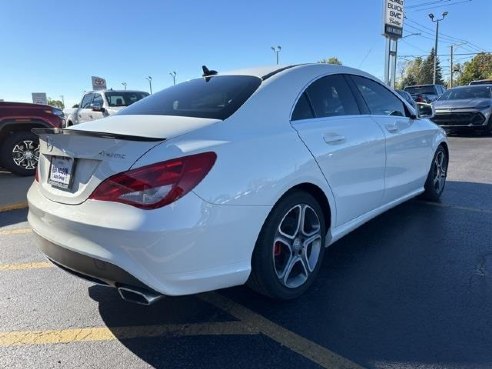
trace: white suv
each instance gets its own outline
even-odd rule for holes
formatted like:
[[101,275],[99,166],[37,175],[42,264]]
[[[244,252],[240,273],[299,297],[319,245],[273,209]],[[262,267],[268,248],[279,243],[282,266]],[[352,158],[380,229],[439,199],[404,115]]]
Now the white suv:
[[68,126],[102,118],[112,115],[135,102],[140,100],[149,95],[148,92],[131,90],[103,90],[99,91],[93,91],[89,92],[84,95],[78,108],[77,108],[67,117],[66,124]]

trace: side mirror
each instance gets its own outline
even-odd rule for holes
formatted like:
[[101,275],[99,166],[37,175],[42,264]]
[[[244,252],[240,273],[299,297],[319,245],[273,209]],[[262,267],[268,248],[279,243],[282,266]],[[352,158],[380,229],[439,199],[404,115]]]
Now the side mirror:
[[426,118],[431,119],[435,116],[434,115],[433,109],[431,104],[425,103],[417,102],[418,114],[420,118]]
[[91,102],[90,107],[93,111],[100,112],[104,112],[105,110],[102,106],[101,104],[97,103],[92,103]]

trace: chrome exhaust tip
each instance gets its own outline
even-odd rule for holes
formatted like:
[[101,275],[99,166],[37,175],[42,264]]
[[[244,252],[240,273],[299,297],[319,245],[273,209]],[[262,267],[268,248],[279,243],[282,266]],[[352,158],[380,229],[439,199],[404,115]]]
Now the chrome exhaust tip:
[[139,290],[129,287],[118,287],[117,289],[120,295],[123,300],[138,304],[149,306],[150,305],[164,297],[164,296],[152,292]]

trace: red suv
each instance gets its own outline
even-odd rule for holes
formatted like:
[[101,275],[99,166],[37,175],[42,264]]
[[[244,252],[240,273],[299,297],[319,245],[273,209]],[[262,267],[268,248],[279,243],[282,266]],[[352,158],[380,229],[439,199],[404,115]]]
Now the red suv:
[[0,102],[0,165],[18,175],[26,176],[34,174],[37,166],[39,154],[39,142],[37,136],[31,132],[31,128],[61,128],[64,121],[63,111],[57,108],[45,105],[13,102]]

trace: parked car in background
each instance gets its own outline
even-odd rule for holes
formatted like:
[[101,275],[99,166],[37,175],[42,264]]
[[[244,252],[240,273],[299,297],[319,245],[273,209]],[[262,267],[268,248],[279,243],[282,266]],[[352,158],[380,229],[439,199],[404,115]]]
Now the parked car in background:
[[407,91],[396,89],[398,90],[394,90],[407,101],[416,111],[418,110],[416,102],[412,97]]
[[474,85],[491,84],[492,86],[492,79],[484,79],[482,80],[478,80],[472,81],[468,84],[470,85]]
[[246,283],[260,293],[277,299],[293,299],[309,288],[319,271],[325,248],[370,219],[403,202],[421,194],[434,201],[440,197],[445,185],[448,160],[448,147],[444,131],[428,120],[419,118],[400,97],[371,75],[348,67],[317,63],[312,64],[255,68],[218,74],[203,67],[204,76],[166,89],[134,104],[114,116],[57,131],[40,128],[41,149],[38,176],[28,192],[29,210],[28,220],[38,238],[40,248],[56,265],[80,277],[117,288],[124,299],[148,305],[163,295],[187,295]]
[[140,100],[149,95],[149,93],[143,91],[129,90],[105,90],[101,91],[92,91],[85,94],[77,108],[67,117],[66,124],[67,127],[72,125],[103,118],[114,114],[126,107]]
[[468,85],[447,90],[438,100],[433,102],[434,114],[433,121],[447,130],[479,130],[486,133],[492,134],[492,85]]
[[39,144],[38,137],[30,131],[34,128],[61,128],[64,122],[64,116],[62,110],[51,106],[27,103],[13,102],[0,102],[0,165],[4,167],[15,174],[25,176],[34,174],[38,163],[39,149]]
[[408,92],[416,102],[430,103],[440,97],[446,90],[444,86],[437,84],[429,84],[427,85],[419,85],[407,86],[403,89]]

